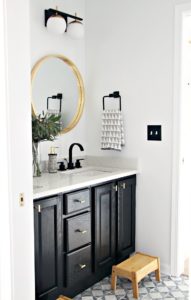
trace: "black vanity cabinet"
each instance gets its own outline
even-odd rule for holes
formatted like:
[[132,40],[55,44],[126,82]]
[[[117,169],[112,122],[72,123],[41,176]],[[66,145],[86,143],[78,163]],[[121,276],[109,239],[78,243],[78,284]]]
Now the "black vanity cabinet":
[[118,261],[122,261],[125,258],[131,253],[135,251],[135,204],[136,206],[135,199],[135,195],[136,181],[135,177],[131,177],[133,178],[129,178],[122,180],[118,181],[118,186],[117,209],[117,257]]
[[115,183],[110,183],[103,185],[94,188],[94,225],[95,247],[94,245],[95,253],[94,259],[95,261],[95,271],[105,272],[106,268],[111,267],[115,262],[115,257],[116,253],[115,249],[116,237],[115,239],[116,231],[116,187]]
[[95,271],[101,272],[102,274],[110,270],[112,265],[123,260],[128,257],[131,253],[135,251],[135,195],[136,177],[135,176],[124,179],[114,182],[102,185],[94,188],[94,223],[95,247],[94,245],[95,253],[94,257],[95,265]]
[[80,190],[68,193],[63,195],[63,217],[62,215],[63,223],[62,222],[63,230],[63,262],[64,260],[63,269],[64,279],[63,284],[64,288],[63,292],[65,295],[72,296],[77,293],[80,289],[85,289],[87,286],[87,282],[92,275],[92,242],[91,209],[90,188]]
[[136,175],[93,186],[52,197],[34,201],[35,244],[35,262],[36,284],[36,300],[55,300],[61,295],[73,297],[111,273],[112,266],[128,257],[131,253],[135,251],[135,197]]
[[57,295],[62,292],[62,267],[61,244],[62,243],[61,236],[61,202],[59,197],[54,197],[39,201],[35,201],[34,206],[34,220],[35,242],[35,271],[36,293],[36,299],[48,300],[51,299],[56,299]]

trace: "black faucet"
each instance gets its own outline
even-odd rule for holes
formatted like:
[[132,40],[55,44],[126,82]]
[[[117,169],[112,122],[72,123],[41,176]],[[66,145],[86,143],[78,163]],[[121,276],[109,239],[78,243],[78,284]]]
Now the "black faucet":
[[74,166],[72,158],[72,152],[73,148],[75,145],[79,147],[81,151],[85,151],[84,150],[83,146],[79,143],[74,143],[70,145],[69,150],[69,156],[68,169],[74,169]]

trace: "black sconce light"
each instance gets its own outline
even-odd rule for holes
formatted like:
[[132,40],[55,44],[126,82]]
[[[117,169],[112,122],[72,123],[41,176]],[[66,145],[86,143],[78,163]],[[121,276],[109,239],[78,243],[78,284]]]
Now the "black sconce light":
[[[45,10],[45,27],[51,32],[56,34],[60,34],[67,33],[70,37],[75,38],[82,38],[84,34],[84,30],[82,22],[80,22],[84,20],[81,18],[77,17],[76,13],[75,16],[64,12],[58,11],[57,8],[55,9],[51,9]],[[73,20],[72,22],[68,22],[68,18],[74,19]]]
[[62,101],[63,95],[60,93],[56,94],[58,95],[52,95],[54,96],[47,97],[47,110],[49,110],[49,99],[58,99],[60,101],[59,106],[59,113],[61,113],[62,105]]

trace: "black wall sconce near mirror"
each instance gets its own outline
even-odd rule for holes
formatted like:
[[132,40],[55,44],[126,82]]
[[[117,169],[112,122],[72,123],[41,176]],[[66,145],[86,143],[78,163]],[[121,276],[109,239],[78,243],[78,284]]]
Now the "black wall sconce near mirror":
[[[44,24],[47,29],[51,32],[55,34],[62,34],[67,33],[70,37],[78,39],[83,37],[84,33],[84,28],[82,23],[83,19],[77,16],[77,14],[73,15],[63,12],[59,11],[56,7],[56,9],[50,9],[52,8],[45,10],[45,22]],[[73,21],[69,22],[69,18],[73,19]]]

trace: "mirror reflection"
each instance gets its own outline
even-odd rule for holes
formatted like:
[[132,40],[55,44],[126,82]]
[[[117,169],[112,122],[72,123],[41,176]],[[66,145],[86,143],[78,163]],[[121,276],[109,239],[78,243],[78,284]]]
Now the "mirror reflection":
[[84,97],[83,88],[83,84],[81,76],[75,65],[70,61],[64,57],[56,56],[49,56],[40,60],[35,66],[32,71],[32,99],[33,111],[36,115],[45,113],[61,114],[61,125],[64,133],[71,130],[76,124],[80,118],[82,112],[83,106]]

